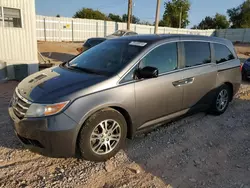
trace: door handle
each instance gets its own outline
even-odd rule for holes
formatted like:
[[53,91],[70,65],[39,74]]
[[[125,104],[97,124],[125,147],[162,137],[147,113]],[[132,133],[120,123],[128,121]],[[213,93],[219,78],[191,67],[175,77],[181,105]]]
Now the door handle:
[[179,81],[172,82],[173,86],[178,87],[189,84],[192,84],[194,80],[194,77],[189,77],[191,78],[187,78],[182,80],[177,80]]
[[183,83],[183,81],[181,80],[173,82],[172,81],[173,86],[178,87],[180,87]]
[[185,84],[192,84],[194,80],[194,77],[190,77],[190,78],[185,79]]

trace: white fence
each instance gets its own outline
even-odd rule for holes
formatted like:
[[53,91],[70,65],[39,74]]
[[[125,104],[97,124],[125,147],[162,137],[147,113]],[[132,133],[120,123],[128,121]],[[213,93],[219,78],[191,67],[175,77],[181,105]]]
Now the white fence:
[[[44,41],[83,41],[91,37],[104,37],[110,34],[119,29],[126,29],[126,23],[99,20],[83,19],[79,19],[60,17],[61,18],[53,17],[41,16],[37,15],[36,20],[37,40]],[[158,27],[158,34],[191,34],[211,36],[216,36],[229,39],[234,42],[238,41],[241,42],[250,42],[250,29],[226,29],[212,30],[214,29],[206,30],[180,29],[176,28],[164,27]],[[154,34],[154,26],[143,25],[137,24],[131,24],[131,30],[136,32],[140,34]]]
[[[104,37],[110,34],[119,29],[126,29],[126,23],[120,23],[116,22],[99,20],[83,19],[79,19],[60,17],[61,18],[53,17],[41,16],[37,15],[36,20],[37,40],[44,41],[83,41],[91,37]],[[214,35],[214,30],[199,30],[185,29],[181,29],[166,27],[158,27],[158,34],[190,34],[205,35],[209,36]],[[154,34],[154,26],[143,25],[135,24],[131,24],[130,29],[140,34]]]

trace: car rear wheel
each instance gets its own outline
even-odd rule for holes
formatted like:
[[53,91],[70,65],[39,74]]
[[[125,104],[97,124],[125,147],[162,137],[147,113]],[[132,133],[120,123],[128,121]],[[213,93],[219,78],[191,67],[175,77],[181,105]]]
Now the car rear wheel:
[[105,161],[115,155],[120,149],[124,145],[126,137],[127,129],[127,125],[125,120],[122,114],[115,110],[110,108],[109,108],[98,111],[94,114],[86,121],[81,130],[79,136],[78,144],[81,156],[86,160],[97,161]]
[[212,103],[212,104],[211,108],[209,112],[212,114],[217,115],[223,114],[226,110],[229,104],[232,93],[228,85],[225,84],[218,88],[216,95]]

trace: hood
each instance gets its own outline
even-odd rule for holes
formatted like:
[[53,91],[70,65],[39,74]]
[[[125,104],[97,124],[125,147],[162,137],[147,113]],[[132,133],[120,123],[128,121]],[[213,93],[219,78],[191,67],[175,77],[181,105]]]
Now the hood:
[[84,89],[102,81],[108,78],[102,75],[90,74],[84,72],[80,72],[71,70],[58,66],[57,67],[53,67],[36,73],[31,75],[26,78],[19,84],[17,88],[20,94],[27,99],[33,102],[43,103],[56,102],[60,102],[60,99],[64,98],[64,100],[71,94],[77,91]]

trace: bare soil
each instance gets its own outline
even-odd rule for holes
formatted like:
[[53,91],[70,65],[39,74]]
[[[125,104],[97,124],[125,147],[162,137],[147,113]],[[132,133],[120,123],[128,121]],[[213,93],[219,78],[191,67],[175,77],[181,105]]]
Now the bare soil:
[[[62,42],[38,42],[38,50],[41,54],[45,60],[50,60],[50,62],[55,64],[59,64],[72,58],[79,53],[76,49],[82,47],[83,43]],[[44,63],[43,59],[38,55],[39,62]]]
[[[220,116],[212,116],[204,113],[200,113],[163,126],[149,133],[136,136],[133,140],[127,140],[127,144],[125,148],[119,152],[116,156],[104,163],[96,163],[73,158],[64,159],[62,158],[48,158],[32,152],[22,147],[20,143],[13,132],[12,123],[9,119],[7,110],[9,101],[18,82],[0,83],[0,187],[101,187],[107,188],[120,187],[161,187],[185,188],[189,187],[232,188],[250,188],[250,127],[249,123],[250,117],[250,83],[242,83],[240,90],[226,112]],[[237,46],[236,49],[250,51],[250,46]]]

